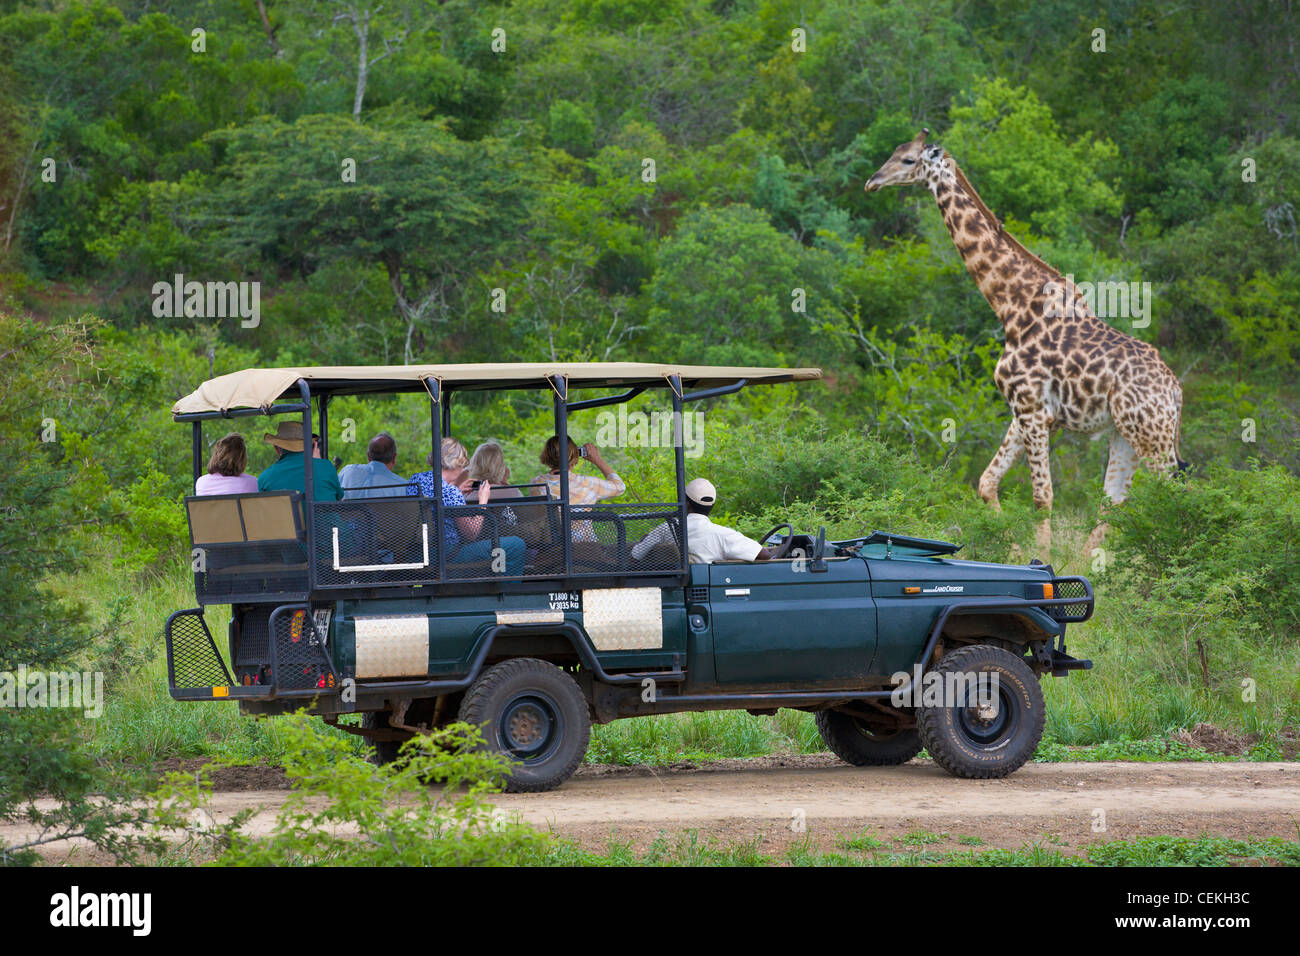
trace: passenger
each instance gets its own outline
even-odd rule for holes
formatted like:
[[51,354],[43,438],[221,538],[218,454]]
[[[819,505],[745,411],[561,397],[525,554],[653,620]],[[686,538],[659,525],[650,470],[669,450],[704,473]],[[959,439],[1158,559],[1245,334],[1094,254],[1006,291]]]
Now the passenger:
[[[277,434],[264,434],[264,441],[276,448],[277,460],[263,471],[257,480],[258,491],[285,490],[304,491],[303,432],[301,422],[291,421],[280,421],[277,426]],[[313,496],[315,501],[336,501],[343,499],[343,491],[332,463],[324,459],[317,459],[313,464]]]
[[[709,563],[726,560],[770,560],[773,555],[771,551],[733,529],[712,523],[708,516],[716,502],[716,488],[705,478],[696,478],[686,486],[687,508],[687,534],[690,563]],[[665,523],[656,527],[631,549],[630,555],[635,560],[643,559],[655,545],[676,545],[676,538],[670,525]]]
[[[567,466],[569,470],[569,505],[584,506],[621,495],[626,491],[626,483],[606,464],[595,443],[586,443],[581,449],[569,438],[568,445]],[[535,477],[533,484],[545,484],[552,498],[560,498],[560,460],[558,436],[552,436],[546,443],[540,457],[541,463],[550,470]],[[572,538],[576,541],[594,542],[598,540],[591,521],[582,520],[572,522]],[[573,470],[580,459],[584,457],[599,469],[604,477],[598,478],[579,474]]]
[[369,441],[367,450],[368,460],[367,464],[354,464],[345,466],[338,476],[347,499],[364,498],[405,497],[407,480],[397,475],[391,470],[395,464],[397,455],[395,439],[387,432],[381,432]]
[[[522,497],[521,491],[514,487],[502,487],[508,484],[510,477],[510,470],[506,464],[501,446],[495,441],[487,441],[478,446],[469,461],[466,474],[470,490],[464,492],[467,503],[479,504],[479,489],[485,481],[493,487],[492,496],[498,500]],[[507,508],[502,511],[504,521],[511,525],[516,524],[517,518],[512,508]]]
[[[431,470],[417,473],[408,482],[406,494],[428,498],[440,496],[444,507],[460,507],[466,504],[465,496],[458,486],[468,463],[468,455],[463,445],[455,439],[450,437],[442,439],[442,471],[440,477]],[[493,559],[493,542],[490,535],[477,540],[485,531],[485,515],[445,515],[443,532],[448,552],[454,561],[463,562]],[[518,576],[524,572],[525,544],[520,537],[505,536],[499,538],[499,545],[505,554],[505,575]],[[484,481],[479,487],[478,504],[490,504],[492,492],[490,481]],[[428,460],[432,468],[435,460],[432,452]]]
[[197,479],[194,493],[199,496],[250,493],[255,493],[259,490],[256,476],[245,473],[247,462],[247,449],[243,436],[237,433],[230,433],[214,444],[206,473]]

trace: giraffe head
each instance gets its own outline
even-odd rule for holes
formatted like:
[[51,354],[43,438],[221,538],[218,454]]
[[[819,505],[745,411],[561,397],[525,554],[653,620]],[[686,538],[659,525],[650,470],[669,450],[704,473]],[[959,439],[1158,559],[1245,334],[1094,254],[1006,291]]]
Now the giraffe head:
[[873,192],[887,186],[899,186],[930,181],[936,173],[942,170],[945,152],[941,146],[936,145],[926,146],[925,141],[929,132],[928,128],[924,128],[914,139],[897,147],[889,159],[865,183],[865,192]]

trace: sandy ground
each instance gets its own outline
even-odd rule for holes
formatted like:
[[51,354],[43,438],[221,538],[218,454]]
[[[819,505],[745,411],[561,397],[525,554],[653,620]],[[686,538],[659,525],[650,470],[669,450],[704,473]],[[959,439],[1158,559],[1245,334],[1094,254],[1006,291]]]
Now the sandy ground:
[[763,849],[774,852],[807,834],[822,849],[833,849],[839,836],[868,831],[886,842],[919,830],[949,836],[937,849],[961,836],[979,837],[985,846],[1016,848],[1038,841],[1065,850],[1094,842],[1157,834],[1196,836],[1206,832],[1235,837],[1282,835],[1296,840],[1300,823],[1300,765],[1292,763],[1097,763],[1029,764],[1005,780],[971,781],[952,777],[928,761],[916,760],[897,768],[853,768],[821,755],[701,765],[700,769],[620,770],[587,767],[561,790],[547,794],[498,796],[493,801],[527,821],[597,848],[614,836],[642,848],[657,836],[692,829],[720,841],[762,840]]
[[[758,840],[764,853],[777,853],[793,842],[809,839],[819,849],[836,849],[839,839],[867,831],[888,844],[918,830],[944,836],[930,847],[939,851],[961,847],[957,837],[978,838],[984,847],[1020,848],[1034,842],[1069,853],[1095,842],[1161,834],[1195,837],[1206,833],[1237,838],[1275,836],[1296,840],[1300,825],[1300,763],[1075,763],[1029,764],[1005,780],[976,781],[953,778],[928,761],[916,760],[897,768],[851,768],[829,755],[793,755],[654,768],[585,766],[559,790],[548,793],[497,795],[492,802],[525,821],[600,850],[613,838],[642,850],[661,834],[671,841],[688,832],[722,843]],[[218,777],[211,812],[220,821],[247,807],[258,809],[248,826],[265,833],[286,796],[288,786],[276,768],[229,768]],[[69,847],[53,846],[50,861],[96,862]],[[25,834],[24,827],[0,826],[0,839],[12,842]]]

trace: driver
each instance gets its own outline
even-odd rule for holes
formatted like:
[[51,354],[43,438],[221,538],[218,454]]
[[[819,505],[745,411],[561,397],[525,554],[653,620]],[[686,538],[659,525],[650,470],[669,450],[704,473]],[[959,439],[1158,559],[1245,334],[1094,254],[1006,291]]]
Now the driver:
[[[687,529],[690,551],[689,558],[692,563],[709,563],[726,560],[769,560],[774,556],[771,551],[733,529],[712,523],[708,517],[717,499],[716,488],[705,478],[696,478],[686,486],[687,508]],[[632,548],[630,554],[634,560],[640,560],[657,544],[673,543],[673,533],[669,524],[665,523],[654,529]]]

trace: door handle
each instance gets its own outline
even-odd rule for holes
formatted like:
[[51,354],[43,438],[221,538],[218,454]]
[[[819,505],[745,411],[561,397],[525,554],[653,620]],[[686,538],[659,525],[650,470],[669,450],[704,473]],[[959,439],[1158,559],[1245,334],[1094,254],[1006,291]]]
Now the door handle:
[[729,588],[724,590],[727,597],[736,597],[747,596],[751,593],[749,588]]

